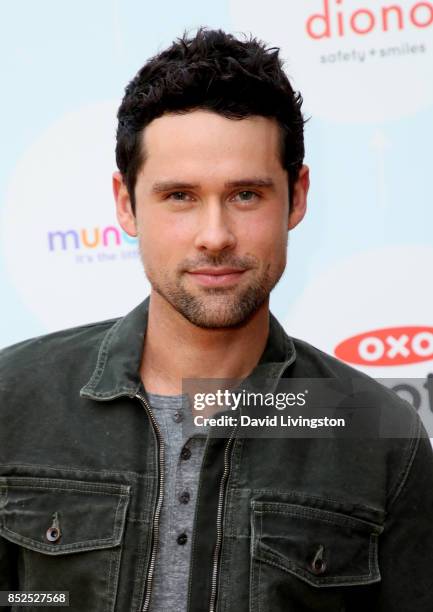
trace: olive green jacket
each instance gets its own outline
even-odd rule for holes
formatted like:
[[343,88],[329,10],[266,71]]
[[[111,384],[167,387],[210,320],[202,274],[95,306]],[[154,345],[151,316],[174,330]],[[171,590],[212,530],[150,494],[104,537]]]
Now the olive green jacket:
[[[351,380],[362,380],[387,418],[399,420],[408,435],[396,438],[290,437],[274,438],[238,436],[235,427],[226,438],[209,435],[202,464],[194,522],[188,605],[188,612],[359,612],[431,612],[433,608],[433,462],[430,442],[415,410],[391,391],[304,342],[289,338],[272,315],[267,346],[253,374],[277,381],[292,378],[332,378],[343,390]],[[21,342],[0,352],[0,590],[69,590],[71,612],[137,612],[148,610],[157,543],[159,509],[163,500],[159,439],[138,373],[148,313],[148,299],[124,318],[96,323]]]

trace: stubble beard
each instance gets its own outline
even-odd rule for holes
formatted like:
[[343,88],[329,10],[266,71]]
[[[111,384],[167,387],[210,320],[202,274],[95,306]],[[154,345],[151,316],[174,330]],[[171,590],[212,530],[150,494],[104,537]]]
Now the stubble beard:
[[241,326],[247,322],[269,297],[271,291],[281,277],[283,271],[270,275],[270,264],[264,271],[253,279],[247,287],[228,287],[202,288],[198,289],[199,293],[195,293],[187,288],[182,281],[183,275],[179,274],[174,282],[167,278],[158,281],[150,270],[145,270],[153,290],[170,303],[173,308],[194,325],[201,328],[209,329],[232,328]]

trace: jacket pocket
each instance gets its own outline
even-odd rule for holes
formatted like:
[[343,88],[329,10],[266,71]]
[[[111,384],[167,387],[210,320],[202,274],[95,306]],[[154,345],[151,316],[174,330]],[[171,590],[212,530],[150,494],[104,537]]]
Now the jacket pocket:
[[251,612],[277,611],[289,609],[290,605],[298,612],[316,610],[338,612],[345,610],[345,598],[349,586],[356,587],[372,584],[381,580],[378,562],[378,537],[384,528],[380,525],[338,512],[298,504],[275,502],[263,502],[252,500],[251,525],[251,555],[250,608]]
[[115,605],[124,527],[129,495],[129,486],[72,480],[31,477],[1,477],[0,482],[0,536],[17,545],[19,590],[69,590],[69,610],[76,611],[92,610],[92,612],[113,611]]

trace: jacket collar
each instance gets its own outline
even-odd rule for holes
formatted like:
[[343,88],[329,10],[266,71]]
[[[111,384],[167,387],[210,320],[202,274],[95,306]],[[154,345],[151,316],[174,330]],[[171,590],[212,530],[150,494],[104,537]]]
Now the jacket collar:
[[[109,330],[104,337],[100,347],[94,371],[89,380],[79,393],[82,397],[101,401],[113,399],[125,395],[134,396],[142,386],[139,372],[148,317],[148,311],[150,298],[148,296],[145,300],[124,317],[118,320]],[[268,340],[259,362],[246,380],[267,380],[268,391],[274,390],[287,367],[294,362],[296,355],[294,343],[284,330],[275,317],[270,312],[270,320]]]

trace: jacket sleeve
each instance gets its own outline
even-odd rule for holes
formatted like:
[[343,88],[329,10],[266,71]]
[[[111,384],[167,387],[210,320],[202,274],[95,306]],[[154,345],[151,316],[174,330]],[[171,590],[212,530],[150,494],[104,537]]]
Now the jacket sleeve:
[[433,455],[431,443],[424,428],[420,423],[420,436],[415,442],[414,448],[404,468],[400,483],[389,504],[384,530],[379,539],[379,565],[382,579],[378,586],[378,595],[376,612],[431,612],[433,608]]

